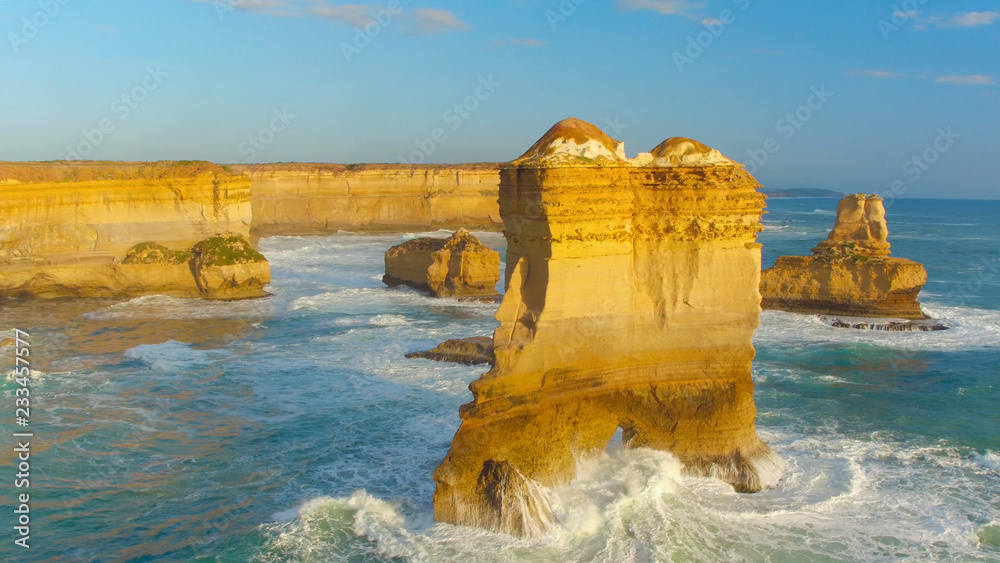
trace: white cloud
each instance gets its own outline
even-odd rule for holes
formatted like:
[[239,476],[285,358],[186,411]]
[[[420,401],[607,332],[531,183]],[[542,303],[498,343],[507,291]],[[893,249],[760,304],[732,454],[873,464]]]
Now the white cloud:
[[705,7],[706,2],[693,2],[689,0],[615,0],[619,9],[628,10],[645,10],[654,11],[664,15],[688,15],[688,11],[699,9]]
[[987,75],[951,75],[935,78],[936,83],[964,86],[989,85],[997,84],[995,77]]
[[900,78],[906,76],[904,73],[901,73],[883,70],[852,70],[847,73],[850,76],[860,76],[869,78],[884,79],[891,79]]
[[410,27],[408,31],[410,34],[419,35],[442,33],[451,30],[465,30],[470,27],[458,18],[455,14],[447,10],[432,8],[415,8],[412,13]]
[[507,40],[507,43],[513,45],[518,45],[532,47],[538,47],[542,46],[545,42],[541,40],[533,38],[512,38]]
[[355,4],[329,5],[322,3],[314,6],[309,12],[316,16],[325,19],[339,22],[358,27],[362,27],[373,20],[371,12],[379,8],[375,7]]
[[992,11],[984,12],[977,12],[973,11],[955,16],[952,21],[956,25],[960,27],[971,27],[985,25],[991,25],[1000,17],[1000,13]]
[[917,11],[909,12],[895,12],[892,17],[901,19],[914,20],[914,28],[920,30],[964,28],[991,25],[1000,19],[1000,12],[992,11],[943,14],[935,14],[923,16]]
[[297,6],[288,0],[193,0],[191,1],[202,3],[213,3],[217,1],[222,3],[222,5],[234,10],[255,12],[273,16],[284,17],[298,16],[301,12]]
[[[287,17],[297,17],[309,15],[355,27],[363,27],[374,20],[373,12],[385,11],[385,6],[381,4],[329,4],[324,0],[189,0],[200,3],[211,3],[220,2],[225,6],[234,10],[254,12],[272,16]],[[408,22],[407,32],[413,35],[441,33],[452,30],[464,30],[470,27],[450,11],[436,8],[418,7],[404,12],[400,17]]]

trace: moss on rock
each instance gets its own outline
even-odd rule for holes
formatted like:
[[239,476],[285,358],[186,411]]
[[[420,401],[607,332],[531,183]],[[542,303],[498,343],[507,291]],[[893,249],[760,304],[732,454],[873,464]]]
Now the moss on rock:
[[182,251],[176,251],[154,242],[144,242],[134,246],[128,250],[121,264],[130,265],[178,264],[183,264],[191,260],[193,256],[192,252]]
[[260,262],[266,262],[266,258],[252,247],[249,241],[241,236],[233,234],[227,234],[209,238],[200,242],[192,249],[195,259],[199,266],[224,266]]

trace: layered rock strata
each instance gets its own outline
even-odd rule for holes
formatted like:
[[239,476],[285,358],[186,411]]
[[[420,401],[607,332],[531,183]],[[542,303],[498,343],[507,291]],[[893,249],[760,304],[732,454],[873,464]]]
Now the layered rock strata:
[[908,259],[889,257],[890,251],[884,205],[880,197],[855,194],[843,198],[838,205],[836,223],[826,240],[819,243],[811,256],[783,256],[778,258],[774,266],[763,272],[761,284],[762,304],[764,308],[803,313],[863,317],[914,319],[926,318],[916,298],[928,278],[924,266]]
[[780,479],[781,462],[756,434],[751,370],[753,333],[759,322],[760,245],[756,242],[764,200],[754,179],[743,168],[691,140],[671,140],[633,160],[625,158],[621,144],[586,122],[567,120],[556,125],[521,158],[501,168],[500,207],[508,242],[505,296],[495,316],[500,324],[493,337],[495,365],[471,386],[474,401],[460,408],[461,424],[446,458],[436,471],[435,516],[437,521],[478,526],[526,536],[542,533],[554,523],[544,488],[572,480],[578,458],[601,452],[620,428],[626,446],[669,450],[683,462],[689,474],[717,476],[744,493],[772,486]]
[[496,285],[500,277],[500,255],[485,245],[463,228],[447,239],[441,239],[425,237],[411,240],[391,248],[385,253],[385,274],[382,281],[391,287],[405,285],[427,291],[438,297],[497,297]]
[[445,166],[300,164],[274,164],[233,167],[252,177],[253,236],[324,234],[340,230],[397,232],[401,231],[470,228],[482,230],[499,230],[501,226],[497,201],[499,176],[497,165],[489,164]]
[[414,358],[429,359],[435,361],[468,365],[492,364],[494,360],[493,351],[493,338],[484,336],[459,339],[447,340],[431,350],[411,353],[406,355],[407,358]]
[[[99,297],[141,295],[151,293],[218,296],[218,290],[200,291],[185,255],[198,243],[227,232],[245,241],[249,236],[251,214],[249,178],[213,164],[197,162],[164,162],[156,163],[34,163],[0,164],[0,296],[60,297],[65,296]],[[260,282],[266,278],[259,258],[253,278]],[[229,280],[241,277],[235,271]]]

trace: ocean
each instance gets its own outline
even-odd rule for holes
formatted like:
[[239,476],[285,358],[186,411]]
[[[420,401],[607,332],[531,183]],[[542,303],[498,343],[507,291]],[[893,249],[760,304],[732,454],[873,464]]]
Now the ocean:
[[[930,278],[920,297],[926,311],[953,328],[938,332],[882,332],[832,328],[813,316],[765,311],[757,333],[754,369],[759,433],[788,464],[777,489],[745,496],[712,479],[683,476],[680,464],[666,452],[613,449],[580,465],[577,481],[548,491],[560,525],[545,537],[525,540],[472,528],[433,524],[433,473],[459,424],[458,406],[472,399],[467,387],[484,369],[403,358],[450,338],[492,334],[494,304],[428,299],[409,289],[388,289],[380,282],[386,248],[425,233],[379,235],[346,233],[317,237],[274,237],[260,241],[273,270],[272,297],[229,304],[153,296],[127,300],[6,301],[0,304],[0,340],[17,328],[29,331],[32,355],[30,550],[15,546],[14,482],[15,383],[10,347],[0,354],[10,366],[2,387],[3,472],[0,559],[14,561],[372,561],[769,561],[1000,561],[1000,203],[996,201],[897,200],[887,210],[893,254],[925,263]],[[806,254],[832,227],[837,199],[771,199],[762,235],[765,268],[782,254]],[[503,255],[504,239],[497,233],[475,233]]]

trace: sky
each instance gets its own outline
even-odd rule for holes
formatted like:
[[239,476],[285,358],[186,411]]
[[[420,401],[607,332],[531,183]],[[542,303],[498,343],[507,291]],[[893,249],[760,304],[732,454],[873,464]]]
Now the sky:
[[766,189],[814,188],[932,198],[997,198],[1000,194],[1000,2],[909,0],[810,2],[786,0],[392,0],[365,5],[323,0],[0,0],[0,160],[208,160],[216,162],[379,162],[448,163],[508,161],[520,155],[554,123],[569,116],[589,121],[624,143],[630,157],[674,136],[694,138],[745,164]]

